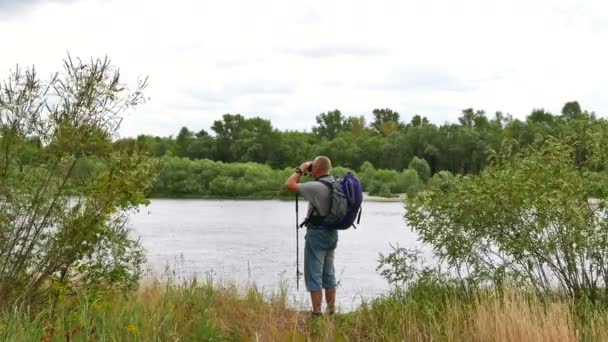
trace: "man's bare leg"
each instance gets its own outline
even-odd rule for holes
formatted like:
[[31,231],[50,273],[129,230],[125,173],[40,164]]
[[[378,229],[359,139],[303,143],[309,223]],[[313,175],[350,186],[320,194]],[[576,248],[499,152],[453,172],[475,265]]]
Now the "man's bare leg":
[[323,296],[322,291],[312,291],[310,292],[311,298],[311,300],[313,308],[313,313],[317,314],[315,313],[321,314],[322,298]]
[[333,314],[335,309],[335,302],[336,290],[335,288],[331,288],[329,289],[325,289],[325,297],[327,305],[327,310],[329,314]]

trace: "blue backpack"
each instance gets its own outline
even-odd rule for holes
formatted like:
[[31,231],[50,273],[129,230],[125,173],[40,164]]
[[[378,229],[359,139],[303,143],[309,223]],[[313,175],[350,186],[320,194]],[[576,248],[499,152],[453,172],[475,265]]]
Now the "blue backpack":
[[336,229],[343,230],[352,227],[357,228],[354,224],[356,219],[358,225],[361,217],[362,191],[362,187],[360,182],[352,172],[348,172],[344,177],[338,178],[331,180],[324,179],[318,181],[326,185],[330,190],[330,204],[328,214],[324,216],[313,215],[319,212],[315,207],[310,215],[301,226],[312,224],[318,227],[328,229]]

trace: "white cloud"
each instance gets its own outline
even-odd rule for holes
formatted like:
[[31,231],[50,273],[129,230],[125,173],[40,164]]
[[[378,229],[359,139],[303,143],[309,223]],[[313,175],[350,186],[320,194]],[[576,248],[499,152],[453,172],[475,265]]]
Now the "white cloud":
[[288,53],[303,57],[320,58],[348,56],[362,57],[375,56],[381,56],[387,54],[387,50],[381,48],[352,45],[342,45],[337,43],[335,44],[327,44],[324,46],[318,46],[299,48],[285,48],[284,51]]
[[400,112],[406,121],[414,114],[426,115],[435,123],[454,122],[462,108],[475,107],[492,113],[498,109],[523,118],[531,109],[541,107],[557,113],[565,101],[576,99],[586,108],[601,115],[608,112],[608,103],[601,90],[608,73],[605,63],[608,57],[607,5],[599,1],[527,1],[493,2],[477,0],[421,2],[417,1],[311,1],[307,2],[273,1],[226,1],[84,0],[67,2],[38,0],[17,9],[0,0],[0,30],[3,34],[3,48],[0,57],[0,75],[5,75],[15,64],[34,65],[44,74],[57,70],[67,53],[84,58],[109,55],[128,81],[143,75],[150,75],[149,103],[127,114],[121,133],[128,136],[146,133],[163,135],[176,134],[184,124],[194,130],[207,129],[226,112],[268,118],[280,129],[311,129],[316,114],[337,108],[349,115],[366,115],[370,119],[373,108],[389,107]]
[[18,12],[26,10],[32,6],[46,3],[59,2],[67,3],[78,0],[0,0],[0,18],[4,17],[8,17],[13,15],[18,14]]

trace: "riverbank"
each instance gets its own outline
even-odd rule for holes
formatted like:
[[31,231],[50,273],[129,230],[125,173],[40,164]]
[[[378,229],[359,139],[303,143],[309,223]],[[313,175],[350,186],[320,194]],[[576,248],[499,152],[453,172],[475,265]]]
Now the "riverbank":
[[406,340],[411,341],[445,340],[454,341],[552,341],[607,340],[608,332],[604,328],[608,318],[607,309],[584,305],[577,305],[565,299],[540,299],[530,294],[481,292],[466,296],[458,289],[440,285],[416,284],[407,293],[395,294],[365,302],[357,309],[350,313],[311,319],[308,313],[291,309],[287,305],[286,289],[282,288],[267,297],[254,287],[242,292],[234,286],[219,284],[208,281],[201,283],[192,281],[185,284],[163,283],[155,282],[135,293],[123,296],[111,293],[91,295],[81,294],[76,298],[62,297],[55,308],[27,309],[20,310],[13,308],[0,312],[0,341],[97,341],[106,340],[129,341],[213,341],[236,340],[275,341],[331,341],[335,340],[368,341]]
[[367,193],[363,193],[363,199],[365,203],[365,201],[378,202],[404,202],[406,198],[406,194],[398,194],[394,196],[396,197],[389,197],[371,196]]
[[[265,193],[249,196],[228,197],[208,196],[182,196],[178,197],[156,196],[151,196],[150,199],[193,199],[216,200],[293,200],[294,195],[290,193],[284,194],[278,193],[270,193]],[[404,202],[406,198],[406,194],[396,194],[391,197],[372,196],[365,192],[363,194],[363,201],[376,202]]]

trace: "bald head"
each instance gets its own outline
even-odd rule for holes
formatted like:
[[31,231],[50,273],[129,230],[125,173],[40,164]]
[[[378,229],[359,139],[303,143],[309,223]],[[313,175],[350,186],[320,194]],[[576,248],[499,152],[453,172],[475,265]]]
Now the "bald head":
[[318,177],[324,175],[328,175],[331,173],[332,165],[331,167],[331,162],[329,158],[325,156],[319,156],[314,159],[313,164],[313,175],[314,177]]

